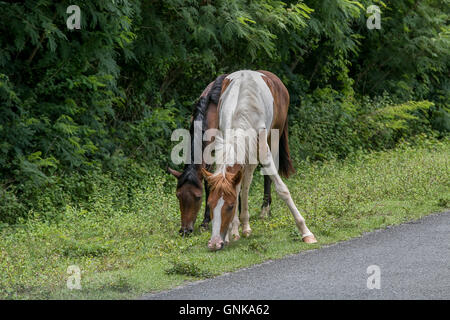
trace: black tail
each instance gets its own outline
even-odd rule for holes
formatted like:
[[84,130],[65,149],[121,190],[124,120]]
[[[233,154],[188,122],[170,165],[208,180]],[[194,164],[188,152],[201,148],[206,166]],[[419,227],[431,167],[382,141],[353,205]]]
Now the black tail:
[[279,149],[279,172],[281,176],[288,178],[291,174],[295,173],[295,170],[292,164],[292,161],[290,157],[289,147],[288,140],[288,122],[286,121],[282,134],[280,138]]

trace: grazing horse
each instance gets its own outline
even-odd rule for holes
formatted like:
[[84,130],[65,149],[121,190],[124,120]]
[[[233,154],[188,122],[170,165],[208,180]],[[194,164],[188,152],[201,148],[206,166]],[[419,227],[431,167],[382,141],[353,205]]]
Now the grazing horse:
[[[194,163],[194,148],[195,144],[194,139],[191,139],[191,163],[185,164],[183,172],[177,171],[168,167],[168,171],[178,179],[176,191],[176,195],[179,201],[179,205],[181,213],[181,228],[178,233],[183,236],[192,233],[198,212],[201,206],[203,192],[202,191],[202,184],[203,178],[200,170],[205,166],[204,162],[201,164]],[[218,103],[223,81],[226,75],[221,75],[207,86],[201,95],[195,107],[193,116],[191,120],[190,131],[191,137],[194,137],[194,121],[200,121],[202,124],[202,134],[206,129],[213,128],[217,128],[217,105]],[[210,220],[209,207],[205,204],[205,211],[202,226],[206,228]],[[209,188],[206,181],[204,185],[207,200]],[[208,143],[202,143],[203,150]]]
[[[168,167],[168,172],[177,178],[177,182],[176,195],[179,201],[179,205],[181,213],[181,226],[179,233],[183,236],[192,233],[197,216],[201,206],[202,198],[202,186],[203,178],[201,169],[207,165],[203,162],[200,164],[194,164],[194,152],[191,152],[191,163],[185,164],[183,173]],[[222,84],[226,76],[225,74],[218,77],[205,88],[195,106],[194,113],[191,120],[190,133],[191,137],[194,137],[194,121],[200,121],[202,124],[202,135],[207,129],[218,128],[218,120],[217,107],[222,88]],[[271,196],[271,180],[265,175],[264,184],[264,194],[261,215],[262,219],[270,212]],[[206,195],[205,200],[205,207],[204,218],[201,226],[206,229],[210,221],[210,209],[206,202],[209,194],[209,187],[205,180],[204,186]],[[193,138],[191,141],[191,151],[193,151],[195,144]],[[211,142],[202,142],[202,150]]]
[[[223,82],[218,109],[220,135],[216,136],[214,141],[215,149],[216,170],[212,174],[202,167],[202,173],[210,188],[210,192],[207,200],[212,220],[212,234],[207,246],[212,250],[218,250],[223,248],[224,244],[233,238],[239,239],[239,220],[237,209],[240,195],[242,212],[240,216],[242,224],[242,231],[244,236],[249,236],[251,232],[249,223],[248,200],[248,194],[254,171],[259,161],[263,166],[264,174],[269,176],[270,180],[274,183],[277,193],[290,209],[304,242],[313,243],[317,241],[306,225],[305,221],[292,200],[289,190],[280,177],[268,142],[273,129],[277,129],[281,134],[279,141],[279,154],[280,172],[286,176],[293,171],[292,164],[289,154],[287,116],[289,101],[289,94],[285,86],[277,76],[267,71],[256,71],[245,70],[235,72],[227,76]],[[253,130],[259,132],[259,136],[247,134]],[[249,160],[257,158],[256,164]]]

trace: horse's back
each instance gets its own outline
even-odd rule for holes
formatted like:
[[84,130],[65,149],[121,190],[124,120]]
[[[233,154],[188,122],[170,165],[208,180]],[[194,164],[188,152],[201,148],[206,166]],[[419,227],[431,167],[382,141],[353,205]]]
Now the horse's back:
[[258,71],[246,70],[240,70],[227,76],[222,89],[222,94],[220,98],[220,122],[219,126],[221,130],[229,128],[238,128],[247,129],[252,128],[256,129],[265,128],[270,129],[272,124],[274,99],[272,92],[265,78],[268,77],[263,73]]
[[[287,119],[287,115],[289,104],[289,94],[287,89],[280,79],[276,75],[271,72],[263,70],[254,71],[250,70],[241,70],[230,74],[226,77],[223,83],[221,96],[219,104],[220,106],[222,129],[233,127],[232,122],[232,116],[239,117],[239,110],[241,113],[250,112],[255,113],[252,118],[258,123],[252,123],[253,128],[264,128],[269,129],[271,128],[283,130]],[[247,98],[252,98],[251,90],[241,90],[245,87],[252,87],[252,82],[254,87],[253,89],[253,100]],[[243,79],[246,83],[241,87]],[[247,110],[239,109],[244,106]],[[242,93],[247,91],[247,95]],[[240,98],[243,103],[239,103]]]

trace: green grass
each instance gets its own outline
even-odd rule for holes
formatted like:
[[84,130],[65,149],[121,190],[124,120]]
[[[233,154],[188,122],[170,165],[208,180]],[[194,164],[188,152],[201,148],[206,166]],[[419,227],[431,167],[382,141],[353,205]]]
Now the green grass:
[[[302,251],[358,236],[365,232],[415,219],[433,212],[443,211],[450,206],[449,158],[450,146],[448,140],[412,147],[405,145],[390,151],[355,155],[344,161],[331,161],[323,163],[302,163],[297,165],[297,173],[287,183],[295,202],[318,239],[319,244],[309,245],[302,243],[288,208],[273,194],[272,217],[265,220],[258,219],[262,197],[262,176],[255,174],[250,197],[251,225],[253,232],[250,238],[243,238],[218,252],[210,252],[206,245],[211,232],[202,233],[198,230],[199,220],[193,236],[183,239],[178,234],[179,216],[172,177],[165,175],[148,175],[139,183],[105,178],[93,188],[89,199],[82,203],[67,204],[57,222],[45,222],[45,212],[30,213],[35,217],[14,226],[3,226],[0,232],[0,299],[100,299],[135,298],[144,293],[170,288],[189,280],[201,279]],[[78,265],[82,271],[81,280],[82,290],[68,290],[66,286],[68,265]]]

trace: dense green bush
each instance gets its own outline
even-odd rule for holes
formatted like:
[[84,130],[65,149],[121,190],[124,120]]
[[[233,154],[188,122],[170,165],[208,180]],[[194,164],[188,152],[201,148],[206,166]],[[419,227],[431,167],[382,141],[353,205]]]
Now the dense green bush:
[[[219,74],[245,68],[270,70],[278,74],[288,88],[291,96],[290,118],[294,157],[318,159],[341,158],[358,149],[380,149],[394,146],[396,142],[422,132],[445,135],[450,131],[449,32],[449,2],[433,0],[368,1],[328,0],[282,1],[274,0],[252,1],[243,0],[91,1],[68,1],[27,0],[19,2],[0,1],[2,16],[0,23],[0,196],[0,221],[14,223],[18,217],[26,217],[32,208],[47,208],[49,220],[58,217],[58,209],[72,198],[76,200],[87,196],[97,172],[114,172],[120,176],[132,161],[153,168],[168,162],[171,130],[178,127],[187,127],[193,103],[206,85]],[[381,7],[382,28],[377,30],[366,29],[366,8],[374,3]],[[74,3],[81,8],[81,30],[68,30],[66,8]],[[41,197],[41,190],[54,189],[54,196]]]
[[434,135],[427,114],[434,104],[428,101],[407,101],[403,103],[395,103],[390,96],[386,94],[372,98],[366,96],[362,99],[352,99],[329,88],[325,89],[317,89],[311,94],[306,95],[299,105],[293,107],[290,119],[290,137],[294,155],[302,159],[322,160],[333,158],[344,158],[349,154],[360,149],[375,150],[394,147],[398,141],[412,137],[420,133]]

